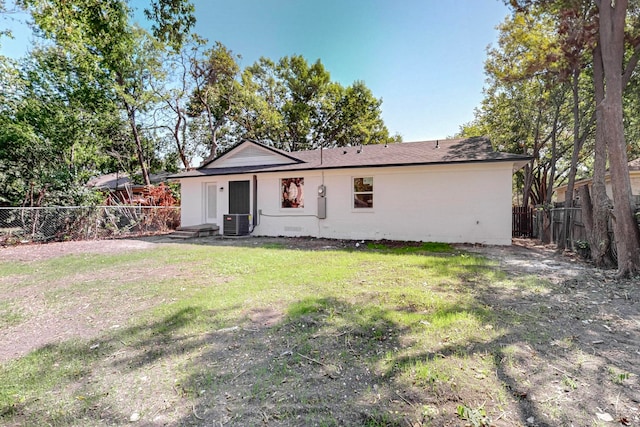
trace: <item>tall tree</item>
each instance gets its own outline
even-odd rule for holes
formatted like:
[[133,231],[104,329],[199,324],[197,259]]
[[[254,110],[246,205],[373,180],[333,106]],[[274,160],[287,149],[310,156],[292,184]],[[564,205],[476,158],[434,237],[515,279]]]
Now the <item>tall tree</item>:
[[[574,189],[579,160],[585,142],[592,134],[595,121],[595,113],[593,109],[593,103],[588,101],[593,99],[593,85],[586,85],[589,89],[587,93],[580,90],[581,82],[586,80],[584,70],[588,64],[593,34],[589,7],[578,7],[571,9],[562,9],[559,14],[559,43],[563,54],[559,59],[561,71],[567,76],[571,88],[572,108],[572,153],[564,204],[565,208],[574,208]],[[563,224],[558,242],[559,250],[573,243],[568,241],[569,231],[574,225],[574,209],[565,209]]]
[[146,152],[141,129],[140,113],[145,113],[158,99],[154,90],[153,80],[162,79],[162,64],[160,63],[162,46],[142,29],[134,28],[131,34],[132,38],[127,50],[130,54],[111,58],[107,64],[115,78],[115,93],[127,116],[143,181],[146,186],[151,184],[149,173],[149,163],[151,155]]
[[168,56],[163,61],[166,73],[170,80],[176,83],[169,87],[163,82],[159,82],[159,86],[154,85],[154,90],[162,106],[155,111],[153,116],[154,120],[155,137],[159,139],[167,139],[171,141],[167,144],[174,148],[178,160],[183,168],[190,170],[193,154],[190,148],[189,121],[187,105],[192,89],[190,74],[191,54],[199,43],[195,41],[195,46],[184,46],[180,51]]
[[[150,184],[148,167],[150,155],[145,151],[140,125],[140,116],[153,100],[153,92],[149,85],[149,79],[157,78],[161,70],[158,53],[165,45],[130,23],[130,9],[126,0],[116,0],[108,2],[72,0],[21,0],[21,4],[32,14],[35,24],[43,36],[62,48],[77,62],[92,70],[95,83],[103,86],[106,92],[114,92],[128,119],[131,138],[144,184]],[[154,28],[155,34],[175,49],[180,49],[185,33],[194,24],[192,19],[182,19],[194,11],[187,0],[154,0],[146,14],[156,19]]]
[[120,132],[121,122],[118,110],[109,95],[91,84],[90,80],[83,78],[84,71],[61,50],[55,47],[35,50],[17,66],[3,70],[4,83],[0,114],[0,160],[2,164],[0,176],[0,194],[4,194],[4,202],[12,205],[79,204],[88,195],[83,186],[89,178],[107,167],[109,160],[104,154],[103,148]]
[[311,139],[313,122],[321,107],[322,99],[325,95],[330,82],[330,75],[319,60],[312,64],[308,64],[302,56],[283,57],[278,64],[278,71],[287,89],[287,94],[281,111],[288,134],[289,151],[296,151],[300,149],[307,149],[312,147]]
[[524,168],[522,174],[517,174],[522,189],[522,201],[524,205],[545,205],[547,214],[553,182],[558,174],[564,175],[567,166],[561,156],[572,143],[568,130],[571,120],[570,87],[557,59],[562,56],[553,17],[540,9],[533,9],[528,13],[517,12],[498,27],[500,32],[497,46],[489,50],[485,66],[489,85],[485,89],[485,98],[477,111],[474,123],[461,129],[466,137],[477,131],[489,136],[500,150],[527,154],[533,157],[532,163]]
[[287,90],[278,73],[275,62],[270,59],[262,57],[252,65],[244,69],[241,76],[242,96],[241,104],[234,114],[234,121],[238,128],[241,136],[275,144],[279,148],[283,148],[282,143],[288,138],[283,116],[281,111],[285,101]]
[[[595,0],[595,29],[602,59],[603,99],[596,107],[600,110],[595,133],[605,139],[610,167],[613,196],[614,232],[616,239],[616,251],[618,255],[618,275],[623,276],[634,275],[640,271],[640,233],[633,211],[626,142],[624,134],[623,91],[629,77],[633,72],[640,56],[638,38],[624,30],[635,31],[638,26],[638,3],[633,1],[633,10],[629,11],[630,5],[628,0],[605,1]],[[535,5],[553,10],[590,10],[593,3],[588,0],[510,0],[510,4],[519,10],[525,10]],[[631,54],[627,55],[627,41],[631,41]],[[600,209],[603,204],[595,203],[596,209]],[[602,150],[598,150],[597,155],[602,158]]]
[[363,145],[401,140],[398,135],[390,138],[381,116],[381,108],[382,100],[375,97],[370,89],[361,81],[357,81],[345,88],[335,83],[330,86],[313,119],[313,132],[312,139],[314,147],[322,146],[327,147],[354,145]]
[[279,148],[291,151],[323,147],[390,142],[400,140],[399,136],[391,137],[381,117],[381,100],[375,98],[364,82],[358,81],[347,87],[331,81],[330,75],[319,60],[310,65],[301,55],[281,59],[276,63],[264,57],[243,71],[242,78],[244,100],[234,114],[234,123],[244,131],[244,136],[262,140],[274,141]]
[[[590,249],[591,258],[596,266],[608,268],[615,264],[610,254],[609,219],[610,201],[606,191],[605,177],[606,173],[607,155],[606,138],[604,131],[602,108],[596,108],[596,123],[593,174],[591,189],[587,186],[581,187],[582,213]],[[604,73],[600,46],[597,40],[592,52],[593,60],[594,103],[597,107],[603,102],[605,93],[604,80]]]
[[214,47],[205,51],[203,57],[191,57],[190,73],[194,86],[188,108],[189,115],[194,116],[204,115],[210,134],[210,146],[209,157],[214,158],[219,146],[217,138],[221,128],[227,124],[232,110],[238,101],[239,93],[237,78],[239,74],[239,66],[233,53],[220,42],[216,42]]
[[595,0],[599,13],[599,40],[602,52],[602,59],[605,83],[605,96],[598,108],[602,108],[602,124],[607,144],[609,158],[614,207],[614,229],[617,251],[619,276],[630,276],[640,272],[640,233],[634,214],[626,145],[624,131],[622,102],[623,84],[623,69],[625,57],[625,30],[628,4],[628,0],[607,1]]

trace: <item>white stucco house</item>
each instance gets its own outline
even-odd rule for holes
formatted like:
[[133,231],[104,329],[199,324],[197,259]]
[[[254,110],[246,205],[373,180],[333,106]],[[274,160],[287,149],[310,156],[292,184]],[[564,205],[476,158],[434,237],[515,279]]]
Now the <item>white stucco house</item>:
[[462,139],[374,145],[293,152],[285,152],[251,140],[246,140],[196,169],[173,176],[181,182],[181,221],[183,227],[210,223],[219,226],[223,235],[253,234],[259,236],[305,236],[342,239],[432,241],[451,243],[479,243],[497,245],[511,245],[512,173],[529,162],[530,157],[493,151],[487,138]]

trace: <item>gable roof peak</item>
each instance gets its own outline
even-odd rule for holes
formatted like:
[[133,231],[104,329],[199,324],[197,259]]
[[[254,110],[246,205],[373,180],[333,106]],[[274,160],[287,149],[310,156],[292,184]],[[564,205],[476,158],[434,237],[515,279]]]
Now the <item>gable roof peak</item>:
[[229,148],[215,157],[204,162],[198,169],[205,169],[233,165],[241,163],[245,165],[269,165],[282,164],[303,163],[303,161],[287,152],[275,148],[251,139],[243,139],[237,144]]

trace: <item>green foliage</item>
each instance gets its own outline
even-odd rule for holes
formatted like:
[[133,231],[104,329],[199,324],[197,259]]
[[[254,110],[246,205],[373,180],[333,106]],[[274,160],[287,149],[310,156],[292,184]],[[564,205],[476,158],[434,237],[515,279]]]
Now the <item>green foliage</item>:
[[310,64],[301,56],[283,57],[278,63],[263,58],[243,71],[242,78],[243,93],[242,108],[235,113],[234,122],[241,130],[242,136],[275,143],[276,147],[290,151],[327,147],[344,146],[348,144],[368,144],[392,142],[398,138],[390,137],[381,117],[381,101],[375,98],[363,82],[357,81],[346,88],[330,79],[330,75],[319,60]]
[[[566,182],[571,163],[571,151],[578,136],[588,137],[593,130],[593,86],[589,68],[585,68],[585,44],[569,44],[569,39],[583,40],[585,36],[577,31],[561,30],[561,25],[570,29],[568,17],[557,15],[555,11],[542,7],[532,7],[526,11],[517,11],[499,26],[500,33],[497,46],[489,48],[485,68],[489,83],[485,90],[485,97],[477,111],[475,120],[461,128],[461,134],[465,136],[485,135],[490,137],[496,148],[501,151],[525,154],[533,157],[533,163],[516,174],[515,188],[522,193],[525,202],[534,205],[549,203],[553,188]],[[591,160],[590,152],[586,150],[580,154],[578,161],[585,171],[589,168]],[[584,147],[592,147],[592,142],[588,141]]]
[[490,426],[491,424],[490,420],[486,417],[486,412],[482,406],[475,408],[471,408],[465,405],[457,405],[457,414],[460,419],[467,421],[474,427],[481,427]]
[[83,187],[89,179],[103,173],[122,171],[144,183],[149,183],[148,173],[160,170],[177,171],[179,164],[188,168],[196,158],[204,158],[247,137],[271,143],[288,150],[344,145],[389,142],[399,137],[391,138],[381,118],[380,102],[361,81],[345,88],[331,80],[329,73],[319,60],[310,64],[301,56],[284,57],[276,62],[264,58],[242,72],[237,56],[219,42],[201,52],[207,41],[189,33],[195,22],[193,5],[187,0],[149,0],[144,12],[151,34],[133,22],[132,1],[89,2],[80,0],[21,0],[16,3],[31,15],[34,31],[39,41],[24,60],[16,62],[0,56],[0,66],[3,76],[0,87],[0,203],[12,205],[77,204],[92,197]]
[[562,384],[567,388],[571,390],[573,390],[577,389],[578,386],[575,380],[570,377],[565,375],[562,379]]
[[517,81],[526,79],[538,74],[547,74],[555,72],[560,65],[557,59],[561,57],[561,53],[555,26],[554,16],[545,13],[540,9],[533,9],[527,13],[517,12],[498,26],[499,33],[498,48],[490,48],[487,56],[493,59],[485,64],[486,73],[504,81]]
[[393,244],[382,242],[370,242],[366,244],[368,248],[396,254],[421,253],[449,253],[454,252],[454,248],[450,244],[437,242],[423,242],[419,244],[411,244],[407,243],[401,244]]
[[18,64],[10,64],[6,91],[4,101],[5,108],[0,110],[0,162],[2,166],[0,176],[0,191],[4,196],[4,203],[15,205],[80,204],[88,195],[84,185],[89,178],[103,168],[109,160],[105,153],[101,153],[103,145],[119,132],[120,124],[117,112],[108,95],[90,84],[91,74],[84,67],[75,63],[58,49],[53,47],[34,50],[30,59]]
[[203,139],[203,145],[208,147],[207,154],[212,157],[216,155],[219,147],[218,134],[224,131],[223,127],[229,123],[232,110],[240,105],[241,90],[237,79],[240,69],[235,55],[220,42],[216,42],[213,48],[207,49],[201,57],[195,56],[191,57],[190,77],[193,81],[193,88],[191,92],[189,102],[186,108],[187,114],[191,117],[203,119],[203,125],[206,129],[207,136]]
[[[0,48],[2,45],[2,38],[5,37],[12,37],[12,32],[9,30],[1,27],[0,25]],[[5,0],[0,0],[0,23],[3,19],[3,15],[7,12],[7,8]]]
[[154,36],[159,40],[172,47],[175,51],[179,51],[183,44],[184,44],[191,29],[195,25],[196,21],[194,14],[195,9],[192,3],[187,0],[151,0],[149,8],[144,10],[145,16],[153,22],[152,29]]
[[589,249],[589,242],[585,240],[577,240],[574,242],[576,246],[577,247],[581,249]]
[[[14,144],[28,143],[33,149],[27,154],[33,161],[29,161],[21,150],[15,150],[10,170],[13,179],[5,179],[5,187],[23,189],[7,198],[10,204],[20,204],[38,194],[35,204],[76,204],[79,197],[53,197],[54,190],[71,195],[82,188],[89,178],[103,172],[123,170],[134,176],[138,167],[145,182],[156,158],[156,148],[141,135],[140,114],[148,112],[157,100],[151,86],[163,78],[161,67],[163,46],[129,21],[130,9],[125,1],[101,3],[73,2],[53,0],[25,0],[20,4],[30,12],[41,35],[54,43],[48,48],[34,50],[28,60],[16,67],[24,83],[15,96],[18,107],[8,111],[6,119],[20,128],[5,132],[4,139]],[[21,163],[29,173],[19,173]],[[128,117],[128,126],[122,121],[122,117]],[[165,1],[153,3],[160,8]],[[35,161],[40,167],[32,167]],[[170,18],[165,12],[163,19]]]
[[631,374],[627,372],[621,371],[611,366],[607,368],[610,380],[615,384],[618,385],[623,385],[625,380],[628,380],[631,376]]

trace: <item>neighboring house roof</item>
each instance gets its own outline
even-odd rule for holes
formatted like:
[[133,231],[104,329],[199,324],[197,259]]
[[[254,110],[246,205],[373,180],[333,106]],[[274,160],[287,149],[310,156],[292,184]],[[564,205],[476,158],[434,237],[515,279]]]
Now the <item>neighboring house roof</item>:
[[[640,158],[638,158],[628,162],[629,172],[629,176],[635,176],[639,175],[640,169]],[[586,185],[590,185],[592,181],[592,178],[583,178],[574,182],[574,191],[577,191],[578,188]],[[557,194],[564,194],[568,188],[568,184],[564,184],[564,185],[556,187],[553,191]],[[609,170],[606,171],[605,178],[605,182],[610,182],[611,179]]]
[[[87,182],[87,187],[102,190],[114,190],[122,188],[126,186],[138,186],[137,184],[133,184],[126,172],[115,172],[95,177]],[[167,172],[163,172],[156,174],[150,174],[150,180],[152,184],[157,184],[166,181],[171,174]]]
[[95,177],[88,181],[87,186],[91,188],[103,190],[114,190],[117,188],[123,188],[127,185],[131,183],[130,179],[126,173],[110,173],[96,177]]
[[[490,162],[514,162],[519,169],[532,158],[528,156],[493,151],[489,139],[481,137],[470,138],[390,144],[386,145],[378,144],[292,152],[285,152],[251,140],[246,140],[199,168],[172,176],[172,178],[183,178],[261,172],[315,170],[374,167],[381,167],[440,164]],[[244,150],[251,150],[256,154],[246,165],[240,160],[234,162],[234,152],[240,154]],[[263,150],[264,164],[257,155],[259,148]]]

